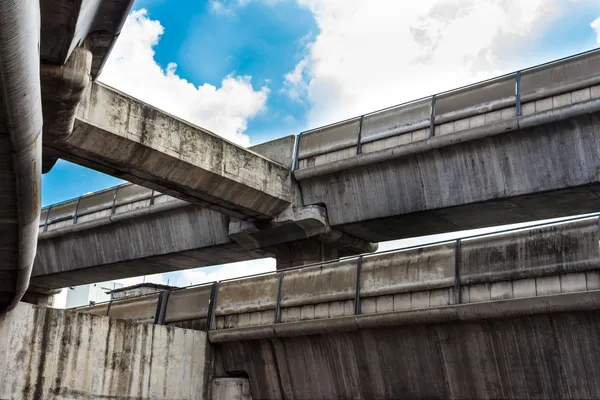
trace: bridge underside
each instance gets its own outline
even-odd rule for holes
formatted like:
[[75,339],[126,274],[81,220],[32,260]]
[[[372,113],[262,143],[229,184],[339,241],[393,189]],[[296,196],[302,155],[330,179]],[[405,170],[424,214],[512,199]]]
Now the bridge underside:
[[32,275],[32,283],[40,287],[52,289],[122,278],[215,265],[268,257],[269,254],[256,250],[246,250],[231,240],[228,235],[228,217],[215,211],[188,205],[159,213],[152,218],[131,218],[68,234],[44,237],[38,243],[38,254]]
[[600,381],[595,377],[600,365],[600,311],[548,314],[522,317],[422,325],[415,325],[383,329],[225,343],[218,344],[216,351],[225,373],[237,376],[248,374],[254,398],[267,399],[334,399],[464,398],[491,399],[503,398],[536,399],[544,398],[579,399],[600,397]]

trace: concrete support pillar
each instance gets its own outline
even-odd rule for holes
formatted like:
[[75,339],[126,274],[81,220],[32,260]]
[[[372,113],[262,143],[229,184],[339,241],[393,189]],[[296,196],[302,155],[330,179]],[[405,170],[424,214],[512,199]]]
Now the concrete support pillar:
[[344,251],[332,245],[315,240],[302,240],[278,245],[264,250],[274,254],[277,261],[276,269],[281,269],[311,264],[334,259],[352,254]]
[[212,384],[212,400],[252,400],[252,396],[251,394],[249,380],[244,378],[214,378]]

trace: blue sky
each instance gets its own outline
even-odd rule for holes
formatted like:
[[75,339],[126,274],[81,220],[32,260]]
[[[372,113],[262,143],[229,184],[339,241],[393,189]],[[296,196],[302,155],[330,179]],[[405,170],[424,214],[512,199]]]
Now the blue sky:
[[[341,119],[597,47],[599,42],[592,24],[600,15],[600,2],[584,0],[488,0],[424,0],[417,2],[388,0],[190,0],[137,0],[100,80],[136,97],[200,125],[242,145],[255,144]],[[47,205],[118,184],[120,180],[62,161],[43,180],[42,204]]]

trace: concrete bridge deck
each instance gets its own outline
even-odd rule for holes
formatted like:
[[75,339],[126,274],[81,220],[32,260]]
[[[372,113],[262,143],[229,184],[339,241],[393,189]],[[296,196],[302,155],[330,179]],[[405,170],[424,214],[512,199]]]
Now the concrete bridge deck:
[[[259,229],[245,221],[241,221],[207,208],[200,207],[138,185],[128,183],[44,208],[40,218],[38,250],[32,274],[32,282],[38,291],[148,274],[200,267],[275,256],[279,266],[288,261],[288,266],[297,265],[371,251],[375,248],[361,246],[361,241],[344,240],[343,235],[332,232],[328,225],[326,214],[320,206],[290,208]],[[294,138],[290,136],[250,148],[291,167]],[[332,247],[330,253],[324,254],[322,250],[328,244]]]
[[210,208],[240,219],[270,219],[285,209],[292,202],[292,191],[289,169],[260,155],[236,145],[206,130],[174,117],[116,90],[93,81],[85,90],[76,112],[72,133],[45,143],[45,147],[54,155],[85,166],[199,205]]
[[207,331],[215,353],[215,376],[248,376],[254,399],[282,399],[497,398],[594,398],[600,396],[600,385],[592,377],[598,365],[598,341],[600,337],[600,238],[597,216],[556,224],[372,255],[157,294],[77,309],[81,312]]
[[37,255],[32,274],[31,282],[38,287],[48,289],[59,288],[107,280],[214,265],[273,256],[259,250],[247,250],[229,238],[229,217],[216,211],[196,206],[133,184],[125,184],[90,196],[86,196],[44,209],[42,213]]
[[321,204],[326,207],[331,226],[359,238],[375,242],[444,232],[522,222],[597,211],[600,179],[600,50],[591,52],[522,71],[304,133],[299,136],[298,153],[294,175],[300,185],[304,204]]
[[[524,222],[598,210],[600,155],[600,51],[594,51],[375,113],[299,135],[295,144],[292,136],[258,146],[250,150],[273,160],[281,172],[293,166],[301,190],[295,190],[293,180],[286,183],[295,196],[289,206],[272,218],[268,228],[246,222],[232,222],[208,210],[184,206],[184,202],[150,206],[152,190],[138,189],[145,197],[126,206],[128,194],[121,193],[112,206],[110,194],[104,202],[100,193],[51,208],[50,214],[43,214],[41,241],[34,276],[55,274],[53,285],[86,283],[98,278],[93,269],[121,272],[105,279],[202,266],[280,254],[272,250],[275,241],[283,238],[291,245],[324,230],[344,232],[353,253],[369,251],[366,243],[517,222]],[[148,107],[99,85],[96,89],[104,100],[87,95],[78,112],[75,126],[94,126],[94,132],[111,137],[137,137],[142,123],[135,115]],[[151,117],[166,123],[153,125],[154,133],[165,132],[181,122],[158,112]],[[128,123],[108,117],[118,106],[133,110]],[[109,239],[112,235],[134,245],[114,251]],[[119,223],[101,227],[88,222],[99,217]],[[99,251],[89,249],[92,242],[103,243]],[[305,215],[290,214],[290,210],[309,210]],[[205,140],[200,136],[189,136],[189,140]],[[128,207],[140,208],[129,213]],[[177,232],[179,224],[186,228]],[[273,222],[280,225],[273,231]]]

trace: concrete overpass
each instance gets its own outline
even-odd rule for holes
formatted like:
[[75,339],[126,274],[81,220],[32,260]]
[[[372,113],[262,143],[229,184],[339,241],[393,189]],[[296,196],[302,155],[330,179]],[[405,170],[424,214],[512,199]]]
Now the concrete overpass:
[[324,204],[332,227],[362,239],[375,242],[452,231],[536,220],[597,211],[600,161],[600,50],[583,54],[373,113],[301,134],[294,176],[301,188],[303,204]]
[[594,376],[599,364],[600,248],[597,216],[560,223],[353,258],[123,300],[83,308],[76,311],[141,322],[207,331],[213,355],[211,362],[212,377],[247,377],[254,399],[315,399],[462,398],[598,398],[600,386]]
[[233,144],[210,132],[174,117],[109,87],[93,82],[85,88],[76,112],[72,131],[62,135],[56,135],[44,143],[48,153],[105,173],[133,182],[183,200],[216,210],[239,219],[256,220],[269,220],[284,210],[292,201],[292,187],[289,169],[258,154]]
[[[153,190],[215,210],[240,220],[240,226],[268,226],[284,213],[294,214],[295,187],[292,183],[290,168],[226,141],[212,133],[155,109],[134,98],[92,81],[99,73],[132,3],[128,0],[61,2],[28,0],[24,2],[8,1],[0,10],[6,21],[0,21],[0,48],[5,47],[0,68],[4,97],[3,134],[0,144],[6,160],[2,165],[0,206],[5,210],[0,219],[0,248],[6,256],[6,264],[1,267],[0,310],[14,306],[27,290],[35,256],[40,214],[40,171],[47,172],[59,157],[141,184]],[[336,237],[345,237],[343,233],[336,232]],[[41,138],[43,121],[43,147]]]
[[[295,266],[376,250],[376,245],[351,238],[332,230],[328,224],[325,209],[317,206],[288,208],[269,223],[262,223],[259,230],[254,224],[232,218],[216,211],[198,206],[134,184],[126,184],[44,208],[41,214],[38,250],[31,281],[39,292],[60,288],[107,280],[221,264],[260,258],[275,257],[279,267]],[[294,136],[255,146],[251,149],[291,168]]]
[[[54,279],[70,284],[85,283],[101,278],[92,269],[105,270],[102,279],[113,279],[124,275],[167,271],[272,255],[277,257],[282,267],[341,256],[340,247],[349,254],[373,250],[372,242],[562,216],[596,211],[600,146],[596,138],[599,132],[600,82],[600,51],[594,51],[460,89],[301,134],[296,140],[288,137],[255,147],[250,154],[260,153],[283,170],[293,169],[300,191],[292,180],[288,182],[293,198],[287,207],[268,222],[229,220],[208,212],[190,208],[169,212],[183,219],[205,221],[194,226],[187,224],[185,237],[195,237],[197,242],[175,239],[183,234],[165,214],[147,210],[112,218],[121,221],[127,219],[138,227],[123,223],[100,229],[75,217],[78,199],[50,211],[49,228],[58,230],[41,234],[40,254],[34,274],[37,284]],[[76,121],[80,126],[110,124],[111,118],[100,112],[92,124],[81,115],[96,114],[85,109],[102,108],[105,102],[96,100],[94,104],[82,102]],[[134,245],[116,252],[111,250],[113,234]],[[90,240],[106,249],[95,255],[85,243]],[[119,137],[120,128],[100,129],[106,135]],[[160,232],[162,242],[152,239],[145,232]],[[98,194],[99,204],[105,204],[104,211],[114,208]],[[68,216],[61,216],[59,208],[69,208]],[[332,247],[326,252],[320,250],[322,242]],[[154,118],[171,118],[156,111]],[[91,196],[80,201],[94,203]],[[52,220],[69,219],[56,225]],[[228,177],[220,188],[228,186]],[[152,193],[146,189],[146,201]]]

